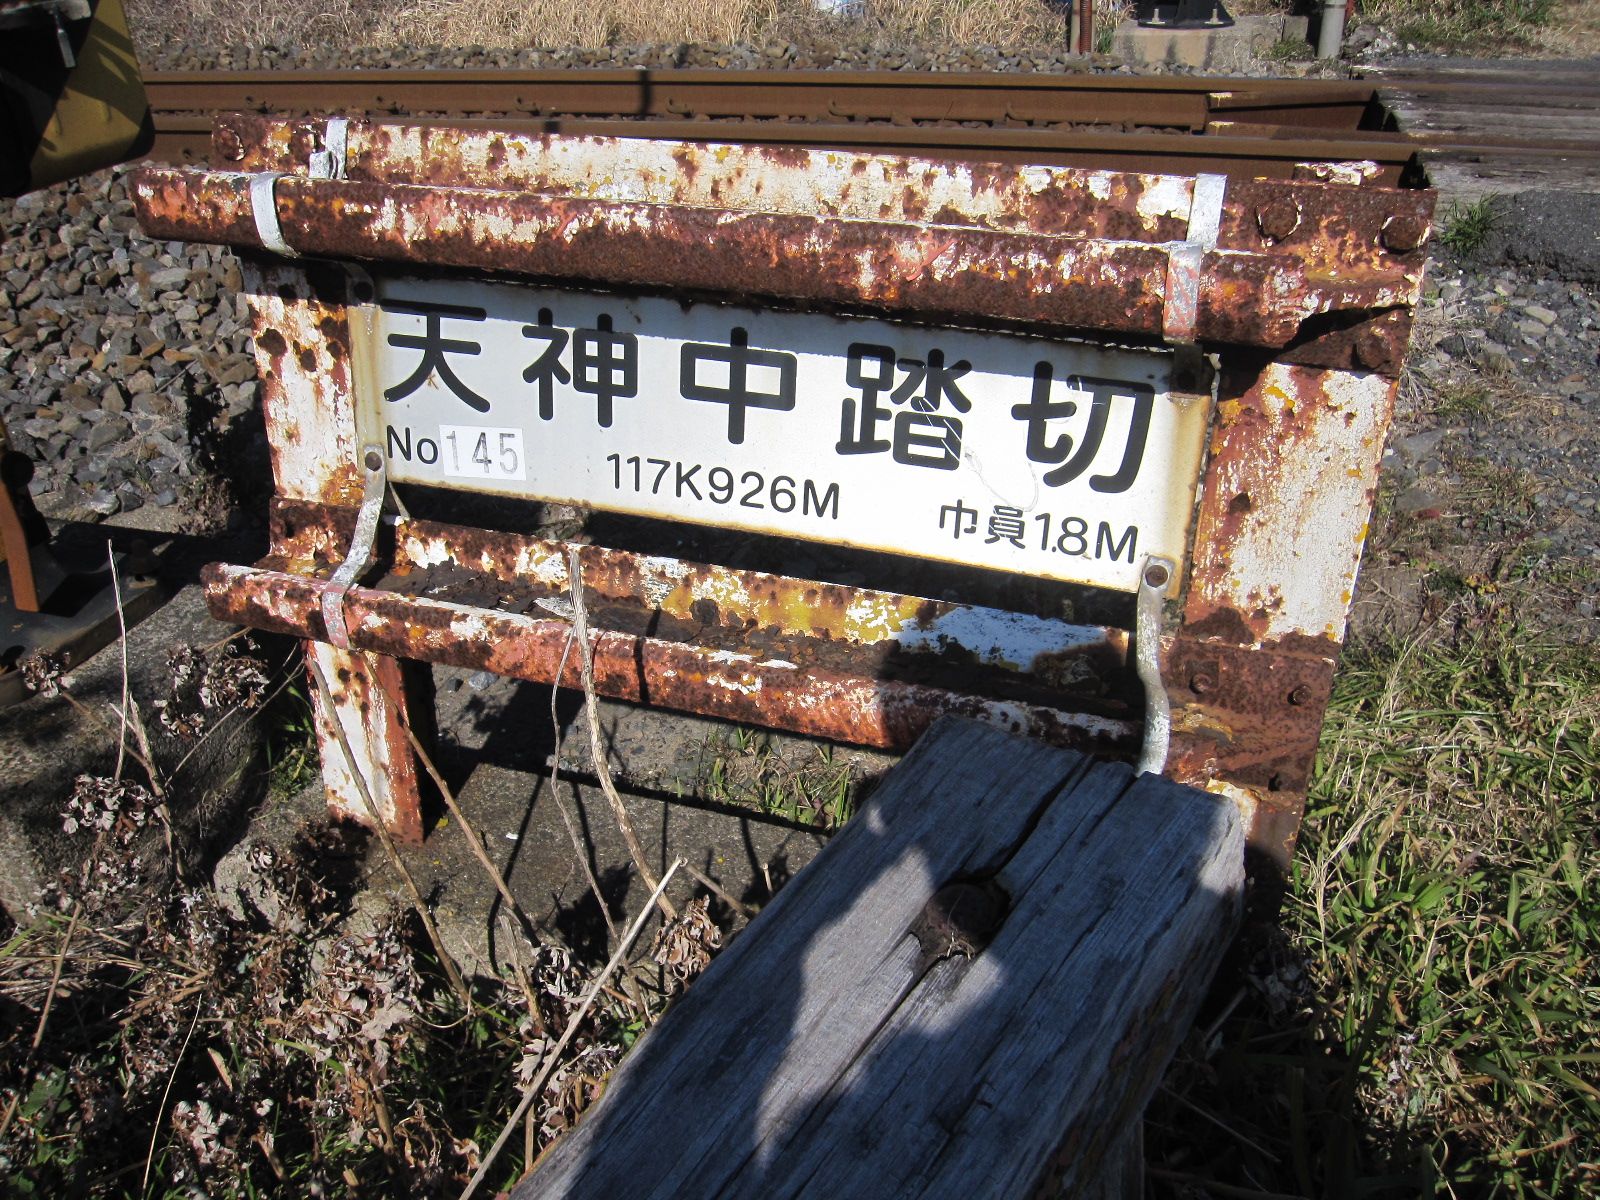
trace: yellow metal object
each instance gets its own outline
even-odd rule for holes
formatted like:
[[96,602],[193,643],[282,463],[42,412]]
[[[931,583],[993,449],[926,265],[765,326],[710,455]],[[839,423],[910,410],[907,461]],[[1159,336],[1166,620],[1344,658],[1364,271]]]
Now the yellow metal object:
[[154,137],[145,92],[121,0],[98,0],[87,17],[64,16],[59,6],[6,4],[7,29],[0,36],[0,77],[4,82],[4,104],[0,111],[0,158],[0,183],[6,193],[19,194],[141,155]]

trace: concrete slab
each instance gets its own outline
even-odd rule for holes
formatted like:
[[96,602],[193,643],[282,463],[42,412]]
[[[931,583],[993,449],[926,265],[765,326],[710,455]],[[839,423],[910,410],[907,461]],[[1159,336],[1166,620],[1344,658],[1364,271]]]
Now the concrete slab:
[[1308,37],[1308,17],[1276,13],[1237,17],[1231,26],[1200,29],[1170,29],[1140,26],[1130,19],[1119,24],[1114,33],[1111,53],[1133,64],[1166,64],[1231,73],[1246,73],[1256,59],[1266,57],[1276,44],[1286,40],[1305,42]]
[[[844,781],[850,803],[867,792],[899,756],[834,747],[788,735],[750,733],[723,722],[601,700],[599,711],[608,764],[641,841],[657,872],[679,855],[743,903],[757,908],[822,846],[825,837],[805,822],[758,811],[754,771],[764,768],[781,776],[772,785],[803,786],[792,774],[820,762],[830,779]],[[604,926],[550,787],[550,769],[557,752],[550,688],[446,668],[434,669],[439,765],[468,818],[481,831],[529,918],[586,954],[603,955]],[[557,786],[614,918],[633,913],[646,896],[595,777],[581,695],[565,689],[556,694],[556,716],[561,732]],[[497,965],[496,929],[503,906],[460,830],[447,820],[432,827],[424,846],[407,863],[433,901],[447,942],[469,970],[493,973]],[[380,849],[374,863],[374,891],[399,896],[400,881],[382,864]],[[681,902],[706,891],[686,876],[675,881],[670,894]]]
[[[625,924],[647,897],[607,802],[594,782],[581,697],[567,690],[557,695],[562,767],[552,790],[549,767],[556,749],[550,706],[551,688],[439,667],[434,673],[438,765],[530,921],[592,962],[606,957],[606,929],[556,799],[565,807],[614,921]],[[679,855],[746,906],[757,910],[822,847],[828,835],[804,824],[737,804],[754,793],[711,783],[713,759],[740,731],[719,722],[602,701],[601,717],[611,769],[636,832],[657,874]],[[498,975],[509,959],[504,939],[511,916],[459,823],[444,816],[442,804],[433,812],[424,846],[404,852],[406,866],[427,898],[447,946],[468,974]],[[285,850],[303,826],[326,815],[321,782],[262,807],[216,868],[215,879],[226,903],[249,885],[242,858],[254,840]],[[375,838],[368,845],[355,910],[361,920],[408,898],[403,882]],[[848,773],[853,795],[863,794],[898,757],[873,752],[836,750],[829,769]],[[818,752],[819,743],[777,736],[740,743],[759,752],[763,763],[791,763]],[[680,905],[707,891],[686,873],[675,879],[668,894]],[[744,920],[715,898],[711,911],[725,930]]]
[[[111,706],[121,704],[124,670],[121,642],[115,641],[65,677],[72,699],[35,695],[0,713],[0,906],[20,919],[33,913],[43,890],[63,869],[75,869],[89,851],[90,838],[63,833],[61,811],[78,774],[110,774],[117,757],[117,721]],[[174,824],[188,851],[200,855],[228,840],[264,787],[264,734],[254,713],[238,713],[222,718],[198,744],[166,736],[154,719],[153,704],[169,694],[168,652],[178,645],[212,645],[232,631],[209,618],[196,580],[199,565],[214,558],[254,556],[257,549],[246,541],[221,542],[177,537],[159,546],[159,575],[172,597],[128,633],[126,677],[130,694],[145,713],[157,765],[173,782]],[[120,551],[128,546],[131,530],[103,530]],[[260,638],[269,657],[282,658],[287,642]]]
[[[463,812],[482,836],[523,910],[536,926],[552,931],[587,960],[605,958],[605,924],[556,803],[565,804],[613,920],[623,926],[649,895],[633,866],[607,801],[597,787],[560,780],[554,790],[546,777],[487,763],[476,770],[457,798]],[[775,818],[681,799],[628,793],[622,795],[632,824],[657,875],[680,856],[745,905],[759,909],[790,876],[813,857],[826,838],[822,834]],[[511,918],[491,879],[469,849],[465,833],[455,821],[436,824],[422,849],[406,853],[407,866],[430,902],[447,947],[468,973],[497,974],[505,953],[501,920]],[[403,898],[402,882],[375,847],[369,893]],[[681,872],[667,893],[679,906],[706,890]],[[741,923],[714,899],[713,912],[725,928]]]

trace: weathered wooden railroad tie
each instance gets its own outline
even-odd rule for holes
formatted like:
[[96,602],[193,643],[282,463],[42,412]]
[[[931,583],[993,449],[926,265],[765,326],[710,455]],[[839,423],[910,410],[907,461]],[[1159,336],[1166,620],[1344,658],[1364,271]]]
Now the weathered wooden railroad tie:
[[[843,151],[513,133],[383,122],[232,117],[218,127],[219,170],[147,167],[132,182],[147,233],[238,247],[252,304],[276,483],[271,554],[258,564],[210,567],[207,598],[217,617],[300,637],[331,691],[315,707],[331,807],[415,841],[423,834],[401,663],[448,663],[575,687],[571,570],[581,571],[600,695],[901,751],[934,729],[856,821],[751,925],[630,1063],[585,1129],[553,1154],[525,1194],[735,1195],[1023,1194],[1060,1174],[1075,1187],[1109,1169],[1233,927],[1248,844],[1261,864],[1290,854],[1345,624],[1430,230],[1432,195],[1375,184],[1361,165],[1304,163],[1293,179],[1254,180],[950,162]],[[953,564],[973,579],[1007,572],[1053,587],[1047,612],[772,574],[479,527],[459,517],[462,493],[561,503]]]
[[1238,916],[1243,888],[1243,835],[1237,810],[1193,788],[947,717],[901,763],[864,813],[850,823],[719,957],[616,1073],[596,1114],[553,1148],[513,1198],[558,1197],[881,1198],[1116,1194],[1104,1188],[1192,1017]]

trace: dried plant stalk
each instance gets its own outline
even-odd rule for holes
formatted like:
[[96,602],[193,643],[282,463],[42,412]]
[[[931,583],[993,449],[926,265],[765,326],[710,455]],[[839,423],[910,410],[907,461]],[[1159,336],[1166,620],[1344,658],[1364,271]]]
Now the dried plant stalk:
[[622,942],[588,990],[575,1013],[570,1017],[561,1038],[547,1056],[538,1076],[525,1088],[519,1105],[461,1194],[460,1200],[470,1200],[505,1144],[522,1121],[532,1103],[545,1084],[592,1005],[622,961],[649,917],[651,908],[659,902],[667,886],[682,863],[679,858],[672,863],[628,929]]
[[314,656],[307,654],[306,661],[313,681],[321,698],[331,726],[376,832],[388,855],[411,895],[414,908],[433,946],[449,982],[469,1013],[474,1007],[472,997],[453,959],[446,949],[421,892],[403,861],[398,850],[373,801],[362,770],[337,715],[338,711],[326,680]]
[[569,578],[574,612],[573,621],[581,658],[581,672],[593,764],[602,790],[611,807],[619,829],[641,878],[655,892],[655,900],[667,920],[676,919],[676,911],[659,886],[622,800],[610,776],[600,730],[593,673],[593,649],[590,643],[585,610],[579,553],[575,546],[569,549]]

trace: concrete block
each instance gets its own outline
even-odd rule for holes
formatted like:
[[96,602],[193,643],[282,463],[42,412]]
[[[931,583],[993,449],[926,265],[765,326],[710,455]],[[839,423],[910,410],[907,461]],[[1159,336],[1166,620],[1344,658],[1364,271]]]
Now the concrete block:
[[1243,73],[1250,69],[1253,61],[1267,55],[1276,44],[1286,39],[1305,41],[1308,36],[1308,17],[1280,14],[1238,16],[1232,26],[1197,29],[1172,29],[1140,26],[1130,20],[1120,24],[1114,34],[1112,52],[1130,63],[1175,65],[1222,72]]
[[[71,698],[35,695],[0,713],[0,907],[22,922],[35,914],[45,888],[63,871],[77,870],[88,854],[94,839],[86,830],[69,836],[63,829],[62,810],[78,774],[111,775],[117,758],[117,720],[112,707],[121,705],[124,677],[121,645],[115,641],[66,676]],[[129,692],[143,713],[158,766],[170,779],[172,818],[181,851],[192,858],[211,852],[235,832],[264,789],[264,734],[258,711],[223,716],[197,745],[165,735],[155,718],[154,703],[169,693],[168,651],[179,645],[210,646],[230,631],[209,617],[199,585],[180,586],[169,601],[129,632],[126,676]],[[152,822],[150,857],[165,854]],[[271,654],[280,655],[288,644],[278,639]],[[186,573],[194,565],[167,561]]]
[[[587,958],[604,957],[604,927],[548,779],[554,746],[549,687],[440,667],[434,670],[440,767],[531,921],[555,932]],[[710,746],[733,736],[734,726],[710,719],[603,701],[598,710],[609,765],[646,853],[658,872],[679,855],[742,902],[757,909],[822,847],[826,834],[707,796]],[[406,853],[408,868],[432,903],[444,941],[469,974],[496,974],[505,964],[503,905],[456,822],[445,819],[430,829],[423,847]],[[582,696],[565,690],[559,694],[561,802],[575,822],[586,857],[619,924],[636,911],[646,896],[607,802],[594,782]],[[835,747],[833,762],[860,781],[871,781],[889,769],[898,756]],[[403,895],[402,886],[376,845],[368,853],[372,874],[366,903]],[[818,744],[789,735],[762,734],[764,751],[797,764]],[[685,873],[674,880],[668,894],[680,905],[705,890]]]

